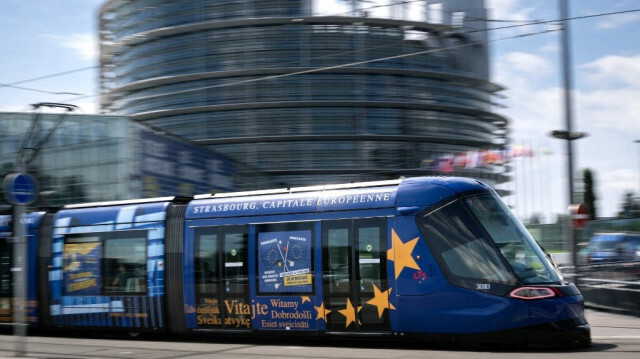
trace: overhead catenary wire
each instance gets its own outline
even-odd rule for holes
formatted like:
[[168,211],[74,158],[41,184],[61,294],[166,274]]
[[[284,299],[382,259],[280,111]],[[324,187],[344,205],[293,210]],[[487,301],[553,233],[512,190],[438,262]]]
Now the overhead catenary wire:
[[489,28],[485,30],[473,30],[465,33],[470,33],[488,31],[508,29],[513,28],[525,26],[530,26],[534,25],[556,23],[560,24],[568,21],[581,20],[591,18],[623,14],[627,13],[640,12],[640,8],[634,9],[603,13],[594,14],[590,15],[579,16],[550,20],[538,20],[532,21],[528,23],[511,25],[503,26],[499,27]]
[[[194,89],[184,90],[184,92],[189,92],[203,90],[223,86],[227,86],[265,80],[287,76],[299,75],[311,72],[316,72],[334,69],[336,68],[353,66],[369,62],[382,61],[396,58],[413,56],[423,54],[428,52],[443,51],[449,50],[465,46],[470,46],[474,44],[464,44],[452,47],[442,48],[397,55],[397,57],[388,57],[357,62],[307,70],[278,75],[268,76],[261,78],[234,82],[221,85],[210,86]],[[551,24],[597,17],[616,15],[636,12],[640,12],[640,8],[572,17],[564,19],[544,20],[535,20],[516,24],[476,30],[470,30],[457,33],[461,35],[508,29],[545,24]],[[6,84],[0,84],[0,87],[12,87],[18,84],[65,75],[76,72],[99,68],[99,66],[91,66],[53,74]],[[555,31],[557,30],[546,30],[546,31],[517,35],[510,37],[499,39],[489,41],[498,41],[536,35]],[[360,11],[380,7],[416,2],[422,0],[409,0],[393,4],[379,5],[357,9],[354,11]],[[95,94],[93,95],[85,95],[68,99],[63,102],[71,102],[100,96],[103,94]],[[50,92],[41,90],[22,88],[33,91],[46,92],[53,94],[66,94],[63,92]],[[161,94],[153,96],[165,96],[182,93],[183,92],[172,92],[174,93]],[[493,19],[488,19],[485,21],[498,21]],[[358,51],[367,51],[366,48]],[[347,13],[352,13],[353,10]]]
[[[16,86],[16,85],[55,77],[62,76],[78,72],[99,68],[101,66],[90,66],[47,75],[6,84],[0,84],[0,88],[6,87],[29,91],[45,93],[56,95],[77,95],[72,92],[58,92],[35,89]],[[425,0],[406,0],[404,1],[396,1],[395,3],[379,5],[375,5],[361,8],[353,9],[347,12],[339,13],[328,15],[321,15],[324,16],[337,16],[350,14],[354,12],[363,11],[379,8],[402,5],[419,2],[423,2]],[[100,95],[82,95],[82,97],[73,100],[95,97]],[[390,45],[384,45],[379,47],[392,46]],[[337,55],[328,55],[332,57]]]
[[[176,91],[172,92],[139,97],[134,98],[131,100],[143,100],[157,98],[213,89],[218,88],[234,86],[263,81],[293,76],[326,71],[377,62],[391,60],[425,54],[452,50],[465,47],[477,45],[474,41],[469,43],[446,47],[390,56],[341,64],[337,65],[323,67],[285,73],[283,74],[273,75],[214,85]],[[559,30],[553,29],[539,32],[523,34],[497,39],[488,40],[492,42],[528,36],[532,36]],[[77,100],[85,97],[74,99]]]
[[10,85],[11,84],[0,84],[0,87],[4,87],[22,90],[36,92],[49,94],[56,95],[74,95],[78,96],[83,95],[83,94],[71,92],[59,92],[43,90],[30,88],[26,87]]
[[[156,98],[211,89],[231,86],[286,77],[331,70],[376,62],[384,61],[401,58],[442,51],[446,51],[464,47],[476,45],[476,43],[469,43],[454,46],[427,50],[402,54],[386,57],[348,63],[299,71],[290,72],[285,74],[273,75],[221,84],[189,89],[167,93],[135,98],[135,100]],[[462,35],[506,29],[544,24],[561,23],[565,21],[628,13],[640,11],[640,9],[627,10],[589,15],[575,17],[571,17],[566,19],[542,20],[536,20],[525,23],[478,30],[471,30],[458,33]],[[542,34],[557,31],[557,29],[552,29],[532,33],[516,35],[498,39],[488,40],[492,42],[506,40]],[[69,101],[75,101],[100,95],[89,95],[68,100]],[[365,51],[368,49],[363,49],[360,51]]]
[[99,68],[99,66],[89,66],[91,67],[86,67],[55,73],[27,79],[5,84],[0,84],[0,88],[5,87],[23,90],[37,92],[52,94],[57,95],[83,95],[72,92],[59,92],[42,90],[19,86],[18,85],[30,82],[38,81],[51,78],[67,75],[75,73],[89,70]]
[[45,75],[33,78],[23,80],[7,84],[0,84],[0,87],[8,86],[12,86],[16,85],[30,82],[37,81],[49,78],[61,76],[92,69],[99,68],[99,66],[89,66],[91,67],[86,67],[60,72],[48,75]]
[[359,12],[381,8],[402,5],[404,5],[412,3],[420,2],[424,2],[426,0],[407,0],[403,1],[397,1],[393,3],[377,5],[353,9],[349,11],[330,15],[331,16],[338,16],[342,15],[351,14],[355,12]]

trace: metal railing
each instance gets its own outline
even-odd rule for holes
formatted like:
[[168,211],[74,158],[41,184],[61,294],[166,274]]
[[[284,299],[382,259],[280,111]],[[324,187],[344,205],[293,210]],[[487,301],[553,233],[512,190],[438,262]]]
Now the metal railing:
[[633,261],[631,262],[615,262],[596,264],[582,265],[578,266],[578,270],[573,279],[580,289],[584,297],[585,305],[592,307],[618,311],[630,315],[640,316],[640,261]]

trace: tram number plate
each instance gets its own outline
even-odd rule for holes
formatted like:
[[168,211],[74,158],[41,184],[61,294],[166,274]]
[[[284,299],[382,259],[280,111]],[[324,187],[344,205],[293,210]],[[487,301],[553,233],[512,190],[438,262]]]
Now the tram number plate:
[[491,286],[490,284],[476,284],[476,289],[479,290],[490,290]]

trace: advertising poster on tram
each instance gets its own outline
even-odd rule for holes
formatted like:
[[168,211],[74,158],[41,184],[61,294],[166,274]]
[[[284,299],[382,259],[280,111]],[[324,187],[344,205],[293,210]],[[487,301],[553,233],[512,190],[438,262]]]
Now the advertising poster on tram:
[[265,232],[259,234],[258,245],[258,251],[259,259],[258,263],[259,293],[312,293],[311,252],[311,231],[305,231]]
[[63,270],[65,287],[65,291],[67,295],[100,295],[101,291],[100,270],[100,259],[102,255],[102,247],[100,242],[91,242],[87,243],[65,243],[64,248]]

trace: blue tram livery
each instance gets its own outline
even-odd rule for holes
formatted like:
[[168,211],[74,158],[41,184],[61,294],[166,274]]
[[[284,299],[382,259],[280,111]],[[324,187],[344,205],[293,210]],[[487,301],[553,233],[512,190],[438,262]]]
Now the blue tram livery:
[[[183,334],[198,332],[223,333],[377,336],[446,340],[581,345],[590,343],[590,328],[584,317],[583,298],[575,286],[566,282],[540,247],[490,187],[473,179],[420,177],[400,180],[196,196],[192,198],[174,197],[66,206],[58,211],[33,213],[26,216],[29,251],[29,322],[42,328],[90,328],[98,330],[152,331]],[[11,321],[11,244],[9,216],[0,216],[1,284],[0,321]]]

